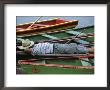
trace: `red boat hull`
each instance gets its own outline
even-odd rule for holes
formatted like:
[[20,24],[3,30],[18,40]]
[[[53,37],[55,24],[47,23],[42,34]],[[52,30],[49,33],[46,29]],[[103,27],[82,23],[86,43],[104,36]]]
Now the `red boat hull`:
[[[36,23],[32,25],[32,23],[23,24],[19,25],[16,26],[16,33],[17,35],[28,34],[35,33],[33,34],[37,33],[36,34],[43,32],[46,32],[54,30],[59,30],[68,28],[72,27],[76,27],[78,23],[78,21],[76,20],[70,21],[58,19],[51,19],[53,20],[48,20],[36,22]],[[27,27],[32,26],[29,28]]]

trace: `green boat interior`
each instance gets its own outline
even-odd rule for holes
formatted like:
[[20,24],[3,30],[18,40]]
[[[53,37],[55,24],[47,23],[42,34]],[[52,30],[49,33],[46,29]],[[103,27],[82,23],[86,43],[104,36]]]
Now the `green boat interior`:
[[[74,29],[76,28],[71,28],[65,29],[58,31],[56,31],[41,33],[37,35],[21,36],[17,36],[17,38],[28,39],[33,41],[36,42],[46,41],[58,39],[70,38],[77,35],[81,35],[83,36],[89,34],[94,34],[94,26],[88,26],[86,27],[80,28]],[[80,68],[70,68],[54,67],[39,66],[31,65],[27,65],[19,64],[18,66],[17,64],[17,68],[19,65],[24,72],[24,74],[94,74],[94,68],[90,69]],[[48,60],[44,60],[46,59],[35,61],[36,62],[44,64],[61,64],[66,65],[83,66],[94,66],[94,58],[81,58],[81,60],[73,59],[75,60],[71,59],[67,60],[62,59],[56,60],[58,59]],[[88,44],[89,46],[87,47],[91,47],[94,46],[94,36],[90,36],[92,37],[82,38],[77,40],[73,40],[70,42],[74,42],[78,44],[82,44],[86,45]],[[31,56],[30,56],[26,55],[28,56],[23,56],[21,57],[17,56],[17,62],[23,58],[23,57],[27,59],[27,58],[31,58]],[[34,69],[38,71],[35,72],[33,71]],[[92,45],[89,44],[93,43],[92,44]]]

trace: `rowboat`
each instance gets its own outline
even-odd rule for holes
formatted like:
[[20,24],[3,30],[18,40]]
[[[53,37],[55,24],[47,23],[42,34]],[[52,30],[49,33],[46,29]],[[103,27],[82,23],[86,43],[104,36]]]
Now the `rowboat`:
[[[91,43],[93,47],[94,45],[94,26],[90,26],[78,28],[73,28],[77,26],[78,22],[77,20],[70,21],[62,20],[57,18],[57,19],[48,20],[42,21],[37,21],[37,22],[33,24],[33,22],[30,23],[22,24],[16,26],[16,32],[17,36],[21,36],[20,38],[24,39],[28,39],[38,43],[39,42],[63,43],[65,43],[69,41],[74,42],[78,44],[86,45],[92,46],[90,45]],[[54,54],[31,56],[33,55],[24,54],[18,55],[17,53],[16,57],[17,56],[16,60],[17,62],[24,71],[24,73],[35,74],[94,74],[94,54],[77,54],[73,55],[67,54],[64,55]],[[75,41],[70,41],[75,37],[75,39],[78,39]],[[39,72],[33,72],[33,70],[37,71]],[[75,36],[78,34],[79,34],[76,38]],[[27,27],[32,26],[29,28]],[[83,32],[83,33],[80,32],[84,31]]]
[[[55,55],[49,55],[38,57],[40,56],[33,57],[29,55],[17,56],[17,62],[19,62],[21,67],[21,68],[25,70],[25,73],[34,74],[94,74],[94,55],[92,53],[92,57],[90,59],[86,54],[86,58],[85,55],[80,55],[80,58],[79,56],[71,57],[71,55],[68,56],[68,55],[65,56],[59,55],[53,56]],[[77,36],[75,35],[79,33],[77,32],[82,32],[86,34],[85,36],[83,33],[83,35],[76,37],[79,38],[79,39],[80,40],[75,43],[85,44],[87,42],[93,42],[92,43],[94,47],[94,26],[86,26],[88,27],[77,28],[79,29],[72,28],[59,30],[58,32],[52,31],[46,32],[43,34],[25,36],[24,36],[20,38],[26,39],[33,40],[31,41],[38,42],[52,42],[52,43],[56,42],[60,43],[64,42],[64,43],[71,39],[71,37]],[[40,72],[32,72],[33,69],[35,69],[39,71]],[[90,60],[90,62],[92,61],[93,63],[89,63]],[[74,42],[73,40],[72,42]],[[83,41],[87,41],[85,42]],[[89,47],[91,47],[90,45]]]
[[16,34],[19,35],[34,34],[32,33],[36,34],[34,33],[38,34],[42,32],[46,32],[51,31],[64,29],[73,27],[73,28],[77,26],[78,24],[78,20],[65,20],[58,18],[53,18],[55,19],[48,20],[38,21],[34,23],[34,22],[27,23],[23,24],[20,24],[16,26]]

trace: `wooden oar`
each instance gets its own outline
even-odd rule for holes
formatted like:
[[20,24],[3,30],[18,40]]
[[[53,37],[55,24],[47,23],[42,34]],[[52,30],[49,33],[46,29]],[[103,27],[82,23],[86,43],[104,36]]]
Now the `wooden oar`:
[[40,54],[35,56],[40,56],[53,57],[61,57],[59,56],[64,57],[75,57],[79,56],[77,57],[90,56],[94,56],[94,54]]
[[17,54],[20,58],[20,54],[22,56],[31,56],[33,58],[39,57],[42,58],[46,57],[45,58],[47,57],[50,58],[51,57],[60,58],[61,60],[61,57],[65,57],[78,58],[94,58],[94,54],[42,54],[44,55],[40,54],[42,55],[37,55],[33,56],[30,54],[25,53],[22,51],[17,51]]
[[[34,62],[44,60],[57,60],[55,59],[60,60],[71,60],[72,59],[74,61],[78,60],[82,61],[80,60],[82,59],[76,58],[78,59],[74,59],[73,57],[56,57],[58,58],[53,57],[51,58],[37,58],[24,60],[18,60],[18,62]],[[83,61],[88,62],[93,64],[95,62],[84,60],[82,60]]]
[[[78,53],[80,54],[39,54],[34,56],[81,56],[90,55],[94,55],[92,54],[82,54]],[[17,54],[22,54],[27,55],[27,53],[26,53],[23,51],[16,51]],[[32,54],[30,54],[30,55],[31,55]],[[28,54],[28,55],[29,55],[29,54]]]
[[[90,56],[91,57],[95,55],[93,54],[39,54],[32,57],[39,56],[52,57],[76,57],[79,56],[77,57]],[[22,51],[17,51],[17,54],[20,55],[20,54],[23,55],[30,55],[33,56],[30,54],[28,54]]]
[[27,29],[29,29],[39,20],[44,16],[41,16],[31,24]]
[[[55,59],[60,60],[72,60],[70,59],[75,60],[82,60],[78,58],[80,57],[74,57],[76,58],[72,57],[49,57],[47,58],[37,58],[24,60],[20,60],[18,61],[25,62],[32,62],[42,60],[57,60]],[[84,61],[85,61],[85,60],[84,59]],[[88,61],[87,60],[87,62],[88,62]]]
[[94,69],[94,66],[77,66],[69,65],[57,64],[44,64],[32,62],[18,62],[18,64],[28,64],[26,65],[30,64],[29,65],[41,66],[54,67],[58,67],[67,68],[80,69]]

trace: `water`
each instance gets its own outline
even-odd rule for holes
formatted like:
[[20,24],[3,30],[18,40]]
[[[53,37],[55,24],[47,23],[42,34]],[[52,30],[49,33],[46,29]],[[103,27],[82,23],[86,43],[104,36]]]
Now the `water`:
[[[67,20],[78,20],[79,22],[77,27],[75,28],[78,28],[88,26],[94,25],[94,16],[44,16],[39,20],[46,20],[54,18],[61,18]],[[33,22],[39,18],[41,16],[17,16],[16,19],[16,24],[20,24],[29,22]]]

